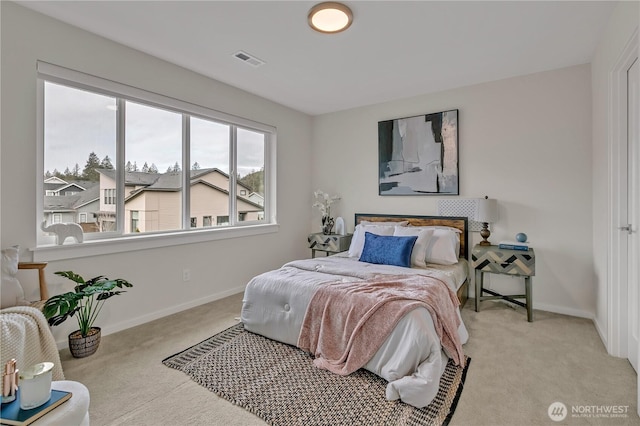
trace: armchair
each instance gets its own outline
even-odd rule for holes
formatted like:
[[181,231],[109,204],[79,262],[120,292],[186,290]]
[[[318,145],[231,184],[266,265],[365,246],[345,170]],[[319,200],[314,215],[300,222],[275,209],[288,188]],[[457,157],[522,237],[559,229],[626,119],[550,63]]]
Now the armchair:
[[[65,380],[60,357],[55,339],[41,310],[49,296],[44,272],[47,262],[18,262],[18,246],[2,249],[2,277],[0,321],[0,360],[2,368],[10,359],[15,359],[19,369],[43,362],[50,362],[54,363],[52,388],[73,393],[71,399],[33,423],[34,426],[57,424],[73,426],[77,425],[88,426],[90,397],[88,389],[79,382]],[[38,271],[39,289],[39,300],[34,302],[25,302],[24,291],[16,276],[19,269]]]
[[87,387],[78,382],[65,380],[61,361],[55,340],[43,314],[39,309],[29,306],[16,306],[0,310],[0,347],[2,347],[1,360],[2,366],[11,359],[16,359],[18,368],[24,368],[42,362],[54,362],[52,374],[53,381],[52,388],[73,393],[71,399],[32,424],[34,426],[59,424],[73,426],[86,426],[90,425],[89,412],[90,396]]

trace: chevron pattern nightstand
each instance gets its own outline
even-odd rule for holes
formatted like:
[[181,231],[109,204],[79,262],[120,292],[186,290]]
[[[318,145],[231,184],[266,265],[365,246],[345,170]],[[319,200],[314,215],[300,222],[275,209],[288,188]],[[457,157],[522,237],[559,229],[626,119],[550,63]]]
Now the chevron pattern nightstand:
[[[527,308],[527,318],[529,322],[533,322],[532,303],[532,278],[535,274],[535,252],[531,248],[527,251],[501,249],[497,246],[484,246],[476,245],[472,251],[472,265],[475,270],[475,287],[476,291],[475,308],[477,313],[479,310],[479,302],[483,300],[502,299]],[[517,276],[522,276],[525,281],[525,295],[503,295],[483,287],[483,273],[493,273]],[[517,300],[516,299],[525,299],[525,303]],[[483,296],[484,292],[492,296]]]
[[340,235],[336,234],[326,235],[322,233],[313,233],[308,236],[309,247],[312,251],[312,258],[315,258],[316,251],[321,251],[326,253],[326,255],[342,252],[348,250],[352,239],[352,234],[344,235]]

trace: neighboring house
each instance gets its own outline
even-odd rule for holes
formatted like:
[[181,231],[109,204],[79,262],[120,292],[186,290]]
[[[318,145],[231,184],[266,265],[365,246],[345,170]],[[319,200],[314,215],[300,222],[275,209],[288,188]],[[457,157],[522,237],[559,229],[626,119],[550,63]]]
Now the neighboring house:
[[75,181],[69,182],[57,177],[52,177],[44,180],[44,186],[45,196],[57,196],[74,195],[84,191],[95,184],[95,182],[87,181]]
[[[125,233],[138,232],[151,232],[165,230],[176,230],[182,228],[181,207],[182,200],[181,187],[182,173],[163,173],[126,172],[125,177]],[[190,219],[192,228],[225,225],[229,223],[229,175],[216,168],[190,170],[191,187],[190,196]],[[111,222],[115,224],[116,191],[115,170],[100,170],[100,214],[102,223]],[[256,220],[263,218],[263,205],[249,199],[252,190],[239,182],[236,189],[239,221]]]
[[255,192],[251,192],[248,196],[247,198],[251,201],[261,206],[264,206],[264,197],[260,194]]
[[[248,199],[253,202],[260,205],[260,206],[264,206],[264,198],[261,194],[254,192],[253,192],[249,194]],[[263,221],[264,217],[264,211],[262,211],[258,213],[258,219]]]
[[[84,181],[68,182],[56,177],[45,180],[45,189],[44,206],[46,225],[57,223],[72,222],[79,223],[85,232],[108,232],[116,229],[116,193],[115,170],[100,170],[100,182]],[[181,173],[161,173],[127,172],[125,176],[125,233],[182,229],[181,206],[182,201],[181,186]],[[191,228],[225,225],[229,223],[229,175],[216,168],[191,170],[190,218]],[[264,198],[239,182],[236,188],[238,216],[238,221],[259,220],[264,218]]]
[[[55,223],[75,222],[80,224],[83,228],[84,232],[96,232],[98,229],[98,222],[97,213],[99,206],[99,186],[97,182],[84,181],[81,185],[74,183],[56,183],[59,187],[56,189],[49,189],[56,195],[45,195],[44,200],[44,219],[47,225]],[[51,185],[46,182],[44,186]]]

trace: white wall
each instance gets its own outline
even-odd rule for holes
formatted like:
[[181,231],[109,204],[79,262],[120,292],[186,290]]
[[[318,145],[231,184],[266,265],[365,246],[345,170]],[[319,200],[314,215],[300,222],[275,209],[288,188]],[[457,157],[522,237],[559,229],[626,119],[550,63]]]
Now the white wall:
[[[593,277],[591,173],[591,105],[590,66],[578,66],[483,84],[315,117],[313,121],[312,168],[312,187],[341,195],[342,199],[333,211],[346,219],[348,229],[353,230],[353,213],[437,214],[437,196],[379,196],[377,184],[378,139],[377,134],[378,121],[459,108],[459,153],[460,198],[487,196],[498,199],[500,220],[493,226],[491,242],[513,238],[517,232],[526,232],[536,251],[536,275],[533,280],[534,308],[587,317],[593,317],[596,304],[596,289]],[[490,274],[493,287],[504,291],[523,292],[522,279]],[[311,218],[314,229],[319,228],[319,216]],[[474,232],[471,239],[477,243],[481,238]]]
[[[250,119],[277,127],[278,219],[280,227],[277,233],[135,252],[52,262],[47,266],[47,277],[55,291],[59,292],[65,280],[52,274],[60,270],[74,270],[87,278],[101,274],[129,279],[135,285],[128,293],[111,300],[105,306],[98,323],[108,333],[240,291],[252,276],[279,266],[286,261],[310,255],[306,244],[311,212],[311,189],[309,172],[311,119],[306,115],[197,74],[8,2],[1,2],[1,169],[2,197],[0,234],[2,247],[18,244],[24,249],[21,254],[26,261],[30,254],[26,249],[36,245],[35,189],[42,171],[36,171],[36,61],[41,60]],[[53,329],[58,341],[63,341],[75,325],[73,320]],[[191,268],[191,282],[182,283],[182,268]],[[27,293],[33,294],[36,283],[25,283]]]
[[608,25],[598,45],[592,61],[592,86],[593,120],[592,124],[593,140],[593,175],[592,179],[593,191],[593,225],[592,230],[594,243],[594,276],[597,292],[597,300],[595,322],[599,332],[606,345],[609,338],[608,333],[608,286],[607,277],[609,272],[607,262],[608,227],[609,189],[609,172],[608,161],[609,139],[611,132],[611,126],[609,114],[609,83],[610,73],[621,54],[623,49],[633,33],[634,29],[638,27],[639,7],[639,2],[620,2],[612,14]]

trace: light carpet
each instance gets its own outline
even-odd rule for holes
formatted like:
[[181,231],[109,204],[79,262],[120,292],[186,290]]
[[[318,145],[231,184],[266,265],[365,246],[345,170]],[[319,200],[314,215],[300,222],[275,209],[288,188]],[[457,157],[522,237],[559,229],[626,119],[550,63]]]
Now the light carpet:
[[449,362],[441,379],[438,394],[429,406],[419,409],[398,401],[386,401],[385,396],[386,381],[370,372],[362,369],[348,376],[341,376],[314,367],[312,356],[297,348],[245,331],[242,324],[238,324],[206,340],[164,360],[164,364],[187,374],[196,382],[225,399],[256,415],[271,425],[346,425],[350,424],[385,425],[439,425],[448,424],[463,388],[464,379],[470,362],[469,357],[464,369]]

